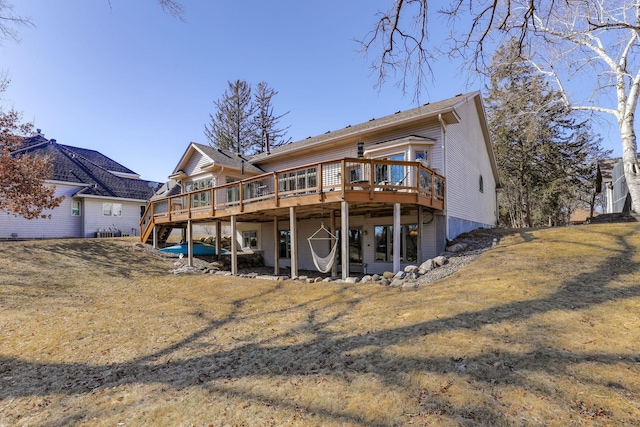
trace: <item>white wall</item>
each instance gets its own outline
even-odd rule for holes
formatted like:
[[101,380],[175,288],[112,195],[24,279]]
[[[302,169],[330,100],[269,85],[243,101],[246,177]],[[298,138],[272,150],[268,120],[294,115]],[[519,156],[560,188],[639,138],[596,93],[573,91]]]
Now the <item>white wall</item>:
[[[140,210],[141,206],[145,206],[145,202],[133,201],[124,201],[120,199],[92,198],[85,198],[83,215],[84,221],[84,237],[94,237],[96,232],[101,229],[104,231],[111,229],[117,229],[125,233],[139,235]],[[122,216],[107,216],[103,215],[103,202],[122,203]]]
[[57,184],[55,192],[55,196],[65,196],[65,198],[59,206],[52,210],[43,211],[43,215],[51,215],[51,218],[40,218],[31,220],[27,220],[21,217],[15,217],[11,214],[0,212],[0,239],[12,238],[12,234],[17,234],[17,238],[25,238],[29,239],[40,238],[49,238],[80,237],[82,234],[82,216],[72,216],[71,212],[72,200],[71,195],[75,194],[81,187],[69,185]]
[[[453,239],[459,234],[480,227],[490,227],[496,225],[496,182],[491,167],[490,158],[486,148],[484,136],[478,120],[478,114],[474,102],[467,102],[456,110],[461,117],[460,123],[448,125],[445,132],[446,180],[446,191],[445,195],[446,209],[449,225],[449,239]],[[483,192],[480,192],[479,181],[483,176]]]

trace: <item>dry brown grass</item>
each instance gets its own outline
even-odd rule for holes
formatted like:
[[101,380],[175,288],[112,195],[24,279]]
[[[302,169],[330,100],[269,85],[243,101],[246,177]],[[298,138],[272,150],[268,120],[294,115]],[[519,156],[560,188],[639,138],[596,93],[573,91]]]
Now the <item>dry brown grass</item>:
[[79,240],[0,243],[0,425],[181,426],[281,425],[362,426],[433,425],[640,425],[640,224],[613,225],[511,232],[500,245],[451,277],[409,292],[368,284],[275,282],[206,275],[170,275],[168,262],[133,247],[132,240]]

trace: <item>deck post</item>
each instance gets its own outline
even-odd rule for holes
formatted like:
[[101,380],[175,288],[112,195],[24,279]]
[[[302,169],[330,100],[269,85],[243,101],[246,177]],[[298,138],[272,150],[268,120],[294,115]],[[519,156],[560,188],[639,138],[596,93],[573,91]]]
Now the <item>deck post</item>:
[[[332,210],[331,209],[330,214],[330,229],[332,236],[336,236],[335,212],[336,211]],[[331,270],[331,276],[333,277],[337,277],[338,272],[337,274],[338,263],[334,262],[332,267]]]
[[292,278],[298,276],[298,257],[297,230],[297,226],[295,206],[291,206],[289,209],[290,213],[290,234],[291,256],[291,274]]
[[221,256],[222,247],[221,246],[222,223],[219,219],[217,222],[216,220],[216,232],[215,243],[216,255],[219,262],[222,259]]
[[278,217],[274,215],[273,219],[274,239],[274,275],[279,277],[280,273],[280,268],[279,263],[280,259],[279,246],[279,236],[278,221]]
[[419,265],[423,262],[422,253],[422,246],[423,230],[424,212],[422,206],[418,206],[417,219],[418,223],[417,250],[417,265]]
[[192,221],[188,219],[187,226],[187,234],[188,256],[188,265],[189,267],[193,267],[193,232]]
[[400,260],[401,238],[401,207],[400,203],[394,203],[393,222],[393,249],[392,247],[393,255],[393,272],[396,273],[400,271]]
[[347,201],[341,201],[341,252],[342,274],[342,279],[345,280],[350,276],[349,265],[349,206]]
[[152,234],[153,232],[153,247],[154,249],[158,249],[158,228],[157,224],[154,224]]
[[237,275],[238,273],[237,245],[236,230],[236,215],[232,215],[230,219],[231,221],[231,271],[232,275]]

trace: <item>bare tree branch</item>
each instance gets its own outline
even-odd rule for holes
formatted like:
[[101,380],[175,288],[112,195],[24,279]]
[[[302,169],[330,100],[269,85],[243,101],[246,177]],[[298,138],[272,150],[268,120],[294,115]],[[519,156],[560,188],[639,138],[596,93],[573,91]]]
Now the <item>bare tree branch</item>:
[[34,26],[30,19],[30,18],[24,16],[16,15],[13,10],[13,5],[7,0],[0,0],[0,44],[6,40],[18,41],[18,27],[32,27]]

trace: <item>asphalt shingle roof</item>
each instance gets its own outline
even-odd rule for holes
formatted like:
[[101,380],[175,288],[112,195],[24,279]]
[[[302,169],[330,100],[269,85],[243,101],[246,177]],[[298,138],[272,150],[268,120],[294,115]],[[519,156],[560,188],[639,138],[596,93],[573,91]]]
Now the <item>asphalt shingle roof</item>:
[[214,147],[207,145],[199,144],[194,142],[192,144],[203,152],[216,163],[236,168],[241,169],[243,159],[244,161],[244,167],[246,171],[262,174],[263,170],[250,163],[250,157],[245,157],[239,154],[231,152],[231,151]]
[[329,140],[343,136],[360,133],[373,129],[387,125],[401,122],[419,117],[430,117],[451,109],[468,97],[473,96],[478,92],[472,92],[465,94],[460,94],[447,99],[404,111],[400,111],[377,119],[372,119],[367,122],[333,131],[317,136],[307,138],[299,141],[273,148],[269,154],[265,153],[261,153],[251,157],[251,161],[259,164],[261,160],[271,157],[285,154],[286,152],[321,144]]
[[27,139],[21,148],[13,153],[46,156],[50,158],[54,167],[53,175],[49,180],[88,185],[77,192],[76,195],[89,195],[142,200],[148,200],[160,185],[159,183],[140,179],[119,176],[118,173],[136,175],[133,171],[97,151],[59,144],[53,140],[48,140],[38,135]]

